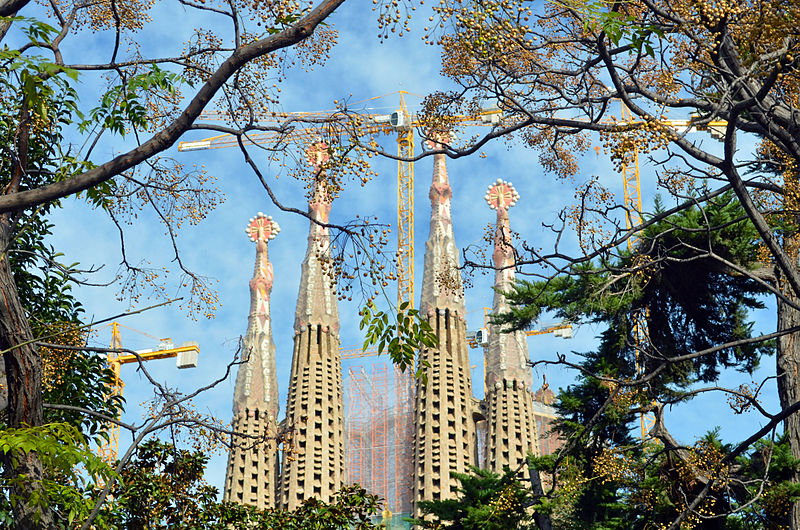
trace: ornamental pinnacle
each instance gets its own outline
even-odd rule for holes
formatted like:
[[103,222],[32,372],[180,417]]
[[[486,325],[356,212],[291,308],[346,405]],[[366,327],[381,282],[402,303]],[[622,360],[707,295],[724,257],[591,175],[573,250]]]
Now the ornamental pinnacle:
[[292,438],[292,449],[283,454],[280,492],[281,508],[293,510],[307,499],[314,498],[328,503],[344,483],[344,428],[338,306],[332,267],[329,229],[323,225],[328,223],[331,206],[331,199],[323,169],[328,156],[326,144],[318,142],[307,150],[307,161],[315,169],[314,187],[308,210],[311,218],[306,256],[303,263],[295,316],[293,353],[285,423],[287,431]]
[[[485,398],[487,421],[485,460],[482,467],[501,473],[505,465],[513,469],[522,468],[528,453],[538,453],[538,441],[534,403],[534,396],[530,389],[532,384],[531,370],[528,364],[527,338],[523,330],[503,334],[499,325],[490,325],[488,343],[485,349],[486,368],[485,379],[487,392]],[[515,282],[515,253],[511,240],[509,210],[519,199],[519,195],[510,182],[499,179],[488,188],[485,198],[491,209],[496,210],[497,216],[494,238],[493,264],[495,269],[494,296],[492,314],[508,312],[509,308],[503,293],[509,291]]]
[[239,434],[233,437],[226,473],[224,500],[256,506],[260,509],[275,507],[275,490],[278,478],[277,443],[278,390],[276,377],[275,346],[272,339],[270,308],[270,298],[274,277],[272,264],[268,260],[268,242],[275,238],[280,229],[277,223],[261,212],[248,223],[246,231],[251,240],[256,243],[256,262],[253,276],[249,283],[251,300],[247,331],[243,342],[242,357],[235,383],[233,413],[233,431]]

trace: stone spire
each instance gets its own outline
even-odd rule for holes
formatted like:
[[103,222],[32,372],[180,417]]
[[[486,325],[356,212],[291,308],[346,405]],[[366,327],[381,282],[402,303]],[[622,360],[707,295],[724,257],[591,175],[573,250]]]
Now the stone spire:
[[[514,249],[511,243],[511,233],[509,221],[509,210],[520,197],[511,183],[498,179],[487,191],[485,198],[489,205],[497,214],[494,242],[493,262],[495,270],[494,294],[492,314],[497,314],[509,311],[509,307],[503,292],[509,291],[515,282],[515,258]],[[532,374],[527,364],[528,356],[527,337],[523,331],[500,333],[499,326],[490,326],[489,341],[486,350],[486,383],[488,389],[501,381],[516,381],[525,388],[530,388],[532,384]]]
[[317,174],[308,210],[311,217],[307,251],[302,266],[301,280],[295,316],[294,345],[285,426],[291,444],[284,444],[279,498],[281,508],[294,509],[306,499],[313,498],[328,502],[341,487],[344,480],[344,453],[342,388],[338,308],[332,271],[329,230],[313,221],[328,223],[332,200],[322,173],[327,156],[327,145],[318,142],[307,150],[309,162]]
[[224,495],[224,500],[257,506],[261,509],[275,506],[275,489],[277,485],[277,437],[276,420],[279,408],[275,361],[275,346],[272,339],[270,308],[270,298],[273,282],[273,268],[268,258],[268,241],[275,238],[280,229],[277,223],[259,211],[257,216],[251,219],[246,230],[251,240],[256,243],[256,262],[253,276],[249,283],[251,300],[247,331],[243,342],[242,363],[239,367],[234,391],[233,414],[233,430],[241,435],[234,438],[228,462]]
[[453,231],[451,211],[452,190],[450,186],[444,154],[436,154],[434,158],[433,178],[429,194],[431,202],[431,212],[429,236],[426,242],[424,262],[422,290],[420,304],[420,313],[425,316],[430,316],[435,309],[447,309],[463,317],[465,313],[464,293],[458,268],[460,262]]
[[428,320],[440,342],[436,349],[423,349],[419,354],[419,362],[426,362],[427,385],[417,381],[414,411],[414,467],[413,502],[415,515],[419,515],[419,502],[423,500],[453,499],[457,497],[458,481],[451,477],[451,472],[467,473],[470,465],[477,465],[476,448],[475,415],[478,411],[472,392],[466,328],[463,291],[458,270],[458,254],[453,233],[450,201],[452,193],[448,180],[444,155],[435,155],[433,177],[430,193],[432,206],[429,236],[426,245],[420,312]]
[[[318,174],[313,183],[312,197],[309,203],[308,213],[315,222],[310,223],[307,252],[302,267],[300,289],[296,308],[294,329],[297,334],[310,324],[320,324],[324,329],[331,328],[334,334],[338,335],[339,327],[338,307],[333,276],[331,268],[330,237],[328,228],[317,223],[327,224],[329,222],[332,199],[323,174]],[[320,169],[328,159],[325,144],[316,143],[307,150],[307,157],[317,173],[321,173]]]
[[[527,364],[528,352],[526,334],[521,331],[502,333],[500,326],[489,325],[489,342],[485,349],[486,369],[485,378],[487,391],[485,398],[487,416],[486,447],[484,467],[500,473],[505,465],[513,469],[520,468],[525,461],[528,453],[538,453],[538,436],[533,394],[530,389],[532,382],[531,370]],[[488,188],[485,198],[490,207],[497,211],[497,222],[495,231],[493,259],[495,271],[493,314],[508,311],[508,305],[502,293],[509,290],[515,279],[515,256],[511,238],[508,211],[520,197],[510,182],[499,179]]]

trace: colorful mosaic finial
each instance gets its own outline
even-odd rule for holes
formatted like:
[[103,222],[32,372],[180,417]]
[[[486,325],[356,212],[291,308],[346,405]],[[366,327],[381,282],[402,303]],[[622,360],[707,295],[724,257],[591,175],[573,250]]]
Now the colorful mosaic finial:
[[[504,293],[510,291],[516,283],[515,274],[516,253],[512,243],[512,235],[509,218],[509,210],[520,198],[512,183],[498,178],[488,189],[484,197],[491,209],[496,211],[497,219],[494,235],[493,263],[495,268],[494,297],[492,314],[503,314],[510,310]],[[532,377],[530,369],[527,365],[528,353],[525,333],[520,331],[507,333],[501,332],[500,326],[490,326],[489,342],[487,346],[485,376],[487,388],[491,389],[506,383],[515,384],[526,389],[532,385]]]
[[516,204],[520,197],[518,193],[513,186],[513,184],[502,179],[497,179],[497,181],[488,187],[487,193],[484,197],[490,208],[494,210],[500,208],[507,210]]
[[425,146],[429,149],[439,149],[443,148],[445,144],[452,144],[455,140],[455,136],[452,131],[448,130],[429,131],[429,138],[425,140]]
[[317,141],[313,143],[306,149],[305,154],[307,162],[318,171],[330,158],[329,145],[322,141]]
[[[537,415],[530,389],[533,384],[526,333],[520,330],[507,332],[499,325],[489,323],[489,339],[484,354],[486,438],[483,464],[486,468],[499,471],[510,468],[519,468],[526,461],[527,455],[538,450]],[[490,208],[496,211],[496,224],[494,232],[494,250],[492,256],[495,270],[494,293],[492,315],[508,314],[511,310],[505,293],[513,290],[516,284],[515,272],[518,256],[513,244],[508,210],[520,199],[511,182],[498,179],[488,188],[485,198]]]
[[234,396],[234,412],[248,411],[253,414],[257,410],[266,411],[274,420],[278,413],[278,404],[277,381],[275,377],[275,349],[272,339],[270,308],[270,300],[274,277],[273,267],[268,258],[268,242],[275,238],[280,229],[272,217],[260,212],[250,220],[245,231],[251,241],[256,242],[256,256],[253,276],[249,282],[251,301],[247,332],[244,340],[248,361],[240,366]]
[[263,212],[259,212],[256,216],[250,219],[246,231],[252,242],[263,241],[273,240],[281,230],[277,222],[274,221],[271,216],[267,216]]

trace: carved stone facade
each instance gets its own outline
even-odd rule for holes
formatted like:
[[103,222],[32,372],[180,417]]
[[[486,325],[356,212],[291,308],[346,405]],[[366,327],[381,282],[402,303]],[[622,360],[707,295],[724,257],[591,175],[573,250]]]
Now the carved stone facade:
[[468,466],[476,464],[476,440],[474,416],[478,409],[472,392],[469,359],[469,350],[466,334],[464,295],[457,266],[459,262],[453,231],[450,200],[452,195],[443,154],[434,156],[433,181],[429,193],[432,208],[429,235],[426,245],[420,311],[434,329],[439,339],[438,349],[427,349],[420,352],[419,362],[427,362],[430,366],[426,369],[427,385],[417,382],[414,413],[414,512],[418,513],[418,501],[455,498],[458,481],[451,477],[451,472],[468,472]]
[[233,429],[239,436],[235,435],[227,466],[223,500],[256,506],[261,509],[275,506],[275,496],[278,477],[277,444],[277,419],[279,408],[275,361],[275,346],[272,339],[270,308],[270,298],[273,282],[273,268],[268,258],[267,244],[280,230],[277,223],[260,213],[247,226],[247,233],[256,244],[256,262],[253,277],[250,282],[251,303],[247,329],[242,348],[242,363],[239,367],[234,390]]
[[285,424],[292,438],[291,447],[284,446],[280,496],[282,509],[294,509],[306,499],[313,498],[328,502],[344,483],[344,452],[342,384],[338,333],[320,324],[309,325],[295,336],[293,358]]
[[232,429],[241,435],[235,438],[235,445],[230,451],[227,467],[224,497],[225,501],[251,505],[261,509],[276,507],[275,496],[278,480],[278,452],[275,440],[276,433],[275,420],[270,418],[264,419],[264,413],[257,409],[234,416]]
[[[279,497],[281,508],[293,509],[309,497],[328,502],[344,483],[344,440],[343,407],[338,308],[333,277],[326,268],[330,254],[330,236],[327,228],[311,221],[306,255],[303,264],[294,325],[294,345],[285,424],[286,433],[293,439],[291,444],[284,444]],[[309,205],[309,213],[313,219],[327,224],[332,202],[325,190],[324,179],[317,180],[314,196]],[[310,162],[318,168],[325,160],[323,148],[309,154]]]
[[[255,506],[294,509],[309,497],[327,502],[345,483],[345,451],[339,319],[336,291],[330,268],[331,244],[328,228],[311,221],[295,314],[293,354],[285,420],[281,424],[283,445],[282,462],[278,467],[277,387],[269,305],[273,274],[267,255],[267,243],[279,229],[274,221],[259,214],[247,229],[257,248],[256,267],[251,283],[251,308],[244,346],[245,362],[239,367],[234,398],[234,429],[241,433],[229,456],[224,499]],[[417,515],[420,500],[456,499],[459,482],[450,476],[452,472],[468,473],[472,464],[502,472],[503,466],[520,467],[528,454],[545,452],[540,447],[542,426],[553,418],[549,403],[535,401],[525,332],[503,334],[492,325],[486,350],[486,397],[482,404],[473,397],[465,316],[465,303],[451,216],[451,190],[444,155],[435,155],[433,177],[429,195],[432,209],[424,262],[420,314],[431,324],[440,342],[437,348],[420,351],[418,361],[426,364],[427,385],[417,380],[414,407],[412,472],[413,512]],[[493,259],[496,270],[495,289],[505,291],[515,282],[515,261],[507,212],[519,197],[510,184],[500,180],[490,187],[485,199],[498,211]],[[309,150],[309,161],[318,174],[308,212],[314,221],[328,223],[331,205],[322,170],[326,158],[324,146],[316,145]],[[495,291],[493,313],[508,310],[504,297]],[[475,425],[480,419],[481,425],[482,462],[478,461],[478,436]]]
[[487,414],[486,457],[482,467],[500,473],[505,465],[514,470],[524,464],[529,453],[539,454],[536,416],[532,393],[528,387],[520,386],[518,382],[505,380],[489,390],[485,398]]

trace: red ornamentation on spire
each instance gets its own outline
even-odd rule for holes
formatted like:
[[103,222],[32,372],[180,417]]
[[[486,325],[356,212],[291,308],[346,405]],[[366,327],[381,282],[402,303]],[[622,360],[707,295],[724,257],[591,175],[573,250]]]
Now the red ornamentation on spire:
[[275,346],[272,340],[270,309],[270,297],[274,278],[273,267],[268,258],[268,242],[276,237],[281,228],[271,217],[259,212],[256,216],[250,219],[245,231],[251,241],[256,242],[256,256],[253,277],[249,280],[250,294],[250,309],[248,317],[248,326],[243,345],[243,363],[239,366],[234,393],[234,415],[244,414],[251,415],[257,410],[274,420],[278,413],[278,394],[275,364]]
[[319,171],[325,163],[329,162],[330,156],[329,146],[325,142],[317,141],[308,147],[305,152],[307,162],[316,170]]
[[511,183],[498,178],[495,183],[490,185],[484,197],[491,209],[500,209],[507,210],[516,204],[520,196]]
[[[492,314],[508,313],[509,307],[503,293],[508,291],[515,285],[515,251],[513,246],[509,220],[509,210],[521,198],[511,183],[500,178],[488,188],[484,197],[489,207],[497,212],[497,219],[494,237],[494,245],[493,260],[495,268],[495,290]],[[533,382],[530,369],[527,365],[528,353],[526,337],[523,331],[503,333],[499,326],[490,326],[489,342],[485,356],[486,362],[486,370],[485,379],[489,390],[505,382],[515,382],[528,390]]]
[[263,241],[265,242],[274,239],[280,230],[279,225],[273,220],[271,216],[267,216],[261,212],[259,212],[256,217],[250,219],[250,221],[245,231],[253,242]]

